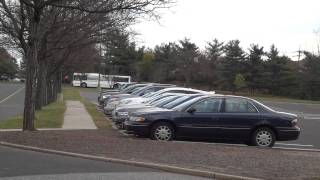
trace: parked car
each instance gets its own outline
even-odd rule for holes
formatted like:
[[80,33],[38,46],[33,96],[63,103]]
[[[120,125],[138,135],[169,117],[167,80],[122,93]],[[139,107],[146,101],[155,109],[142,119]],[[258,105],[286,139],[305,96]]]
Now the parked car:
[[125,123],[125,128],[135,134],[143,136],[149,136],[153,139],[158,140],[168,141],[178,137],[191,137],[221,139],[241,140],[250,145],[268,147],[272,147],[276,141],[281,141],[294,140],[298,139],[300,133],[300,129],[297,125],[298,121],[297,115],[288,113],[278,112],[262,104],[255,100],[249,98],[238,96],[217,95],[213,96],[204,96],[195,98],[172,109],[168,109],[157,112],[137,112],[131,113]]
[[9,80],[9,76],[5,75],[0,75],[0,80],[7,81]]
[[21,82],[21,79],[19,78],[14,78],[9,80],[12,82]]
[[143,87],[149,85],[147,84],[134,84],[132,85],[131,85],[124,89],[119,91],[120,92],[115,91],[117,92],[110,92],[102,93],[98,98],[99,105],[100,104],[104,104],[106,100],[108,100],[112,95],[121,94],[130,94],[136,90],[141,89]]
[[129,98],[142,96],[146,94],[150,94],[151,93],[156,92],[162,89],[173,87],[173,85],[163,84],[151,84],[139,89],[138,89],[131,93],[132,94],[124,93],[111,95],[105,102],[104,108],[105,112],[107,112],[111,113],[119,104],[121,100]]
[[[188,94],[181,94],[169,93],[162,96],[158,99],[156,99],[152,101],[143,103],[144,104],[139,104],[126,106],[122,106],[115,109],[112,113],[112,120],[116,123],[114,124],[121,125],[118,127],[123,127],[125,121],[129,116],[130,113],[138,111],[160,111],[164,108],[167,109],[171,109],[180,104],[190,100],[197,97],[203,96],[203,94],[192,94],[186,95]],[[173,96],[172,98],[169,96]]]
[[212,94],[216,93],[214,91],[210,92],[200,90],[189,88],[175,87],[171,87],[173,88],[168,88],[155,92],[157,93],[149,94],[145,95],[141,97],[129,98],[120,101],[119,104],[136,104],[140,103],[149,99],[165,93],[175,93],[192,94],[196,94],[200,93],[205,94],[211,93]]

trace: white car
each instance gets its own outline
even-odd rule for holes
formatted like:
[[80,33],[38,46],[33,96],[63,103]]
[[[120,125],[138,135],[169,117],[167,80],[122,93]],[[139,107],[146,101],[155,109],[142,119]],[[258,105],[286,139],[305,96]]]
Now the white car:
[[174,93],[191,94],[200,94],[198,93],[207,94],[209,93],[212,94],[216,93],[213,91],[209,92],[195,89],[190,88],[174,87],[172,88],[167,88],[156,92],[152,94],[148,94],[141,97],[130,98],[122,100],[119,103],[119,105],[130,104],[139,104],[150,99],[154,97],[156,97],[162,94],[167,93]]

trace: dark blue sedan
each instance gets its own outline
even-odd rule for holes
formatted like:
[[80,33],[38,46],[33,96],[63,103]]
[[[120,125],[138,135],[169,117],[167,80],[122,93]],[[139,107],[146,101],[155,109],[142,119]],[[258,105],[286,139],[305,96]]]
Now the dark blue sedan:
[[125,121],[125,128],[137,135],[144,136],[149,136],[153,139],[158,140],[168,141],[178,137],[190,137],[220,139],[241,140],[251,145],[267,147],[272,147],[276,141],[280,141],[295,140],[299,137],[300,129],[297,125],[298,119],[297,115],[275,111],[268,107],[252,99],[238,96],[214,95],[210,96],[203,96],[193,99],[178,106],[172,109],[164,109],[160,111],[135,112],[130,114],[130,118]]

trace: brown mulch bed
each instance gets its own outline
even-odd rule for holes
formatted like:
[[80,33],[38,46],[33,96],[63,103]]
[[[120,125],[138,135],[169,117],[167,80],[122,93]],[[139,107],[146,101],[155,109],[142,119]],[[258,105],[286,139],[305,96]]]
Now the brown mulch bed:
[[204,143],[172,142],[162,142],[143,139],[126,137],[111,129],[106,129],[102,130],[83,130],[61,131],[14,132],[0,132],[0,141],[32,146],[58,150],[86,154],[131,160],[172,165],[183,167],[244,176],[268,179],[311,179],[320,177],[320,153],[313,152],[290,151],[275,149],[267,149],[251,147],[242,147],[221,145]]

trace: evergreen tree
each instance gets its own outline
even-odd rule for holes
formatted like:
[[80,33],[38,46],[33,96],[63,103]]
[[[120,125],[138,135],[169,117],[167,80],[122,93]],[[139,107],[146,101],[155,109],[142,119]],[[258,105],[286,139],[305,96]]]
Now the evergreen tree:
[[197,65],[199,56],[200,54],[199,49],[195,43],[190,42],[190,40],[186,38],[184,40],[180,40],[179,43],[181,44],[177,47],[178,53],[177,59],[179,67],[180,72],[183,77],[185,84],[187,85],[191,83],[192,78],[196,76],[196,71],[195,66]]
[[178,52],[176,43],[171,43],[171,42],[167,44],[163,44],[159,46],[156,46],[154,50],[156,67],[153,78],[156,82],[166,82],[175,80],[175,72],[178,66],[177,61],[177,56]]
[[303,78],[302,85],[303,92],[306,98],[308,99],[315,100],[319,100],[320,98],[320,90],[319,92],[320,86],[320,57],[317,55],[313,54],[309,52],[304,52],[305,57],[302,61],[303,66],[301,70],[301,74]]
[[16,74],[18,71],[18,67],[16,59],[11,56],[7,51],[7,50],[1,47],[0,48],[0,76],[7,76],[9,78],[14,78]]
[[235,79],[234,84],[237,90],[240,90],[246,87],[246,81],[243,75],[239,73],[240,74],[237,74]]
[[206,79],[207,82],[205,83],[209,84],[211,90],[217,88],[219,76],[218,70],[219,64],[219,60],[220,60],[224,50],[223,42],[221,42],[216,39],[215,38],[212,42],[208,42],[206,48],[205,53],[207,61],[205,65],[204,67],[203,65],[203,70],[205,73],[207,78]]
[[246,78],[248,87],[251,93],[254,94],[255,90],[262,87],[262,85],[264,82],[262,81],[263,71],[263,62],[262,57],[264,54],[264,52],[263,47],[258,47],[260,46],[256,44],[252,44],[249,49],[249,55],[247,59],[245,64],[246,66]]
[[245,54],[243,50],[240,46],[240,41],[238,40],[231,40],[226,44],[224,49],[225,55],[223,62],[223,65],[221,71],[221,78],[223,81],[224,85],[226,89],[235,92],[236,88],[233,82],[235,81],[236,74],[241,73],[243,67],[243,63],[245,59]]
[[265,64],[265,72],[264,81],[265,79],[264,87],[270,91],[268,92],[274,95],[286,95],[290,94],[290,92],[289,87],[297,85],[295,83],[296,76],[295,78],[294,75],[294,68],[290,65],[291,59],[285,56],[279,56],[279,52],[277,48],[273,45],[272,45],[269,52],[267,54],[267,60]]

